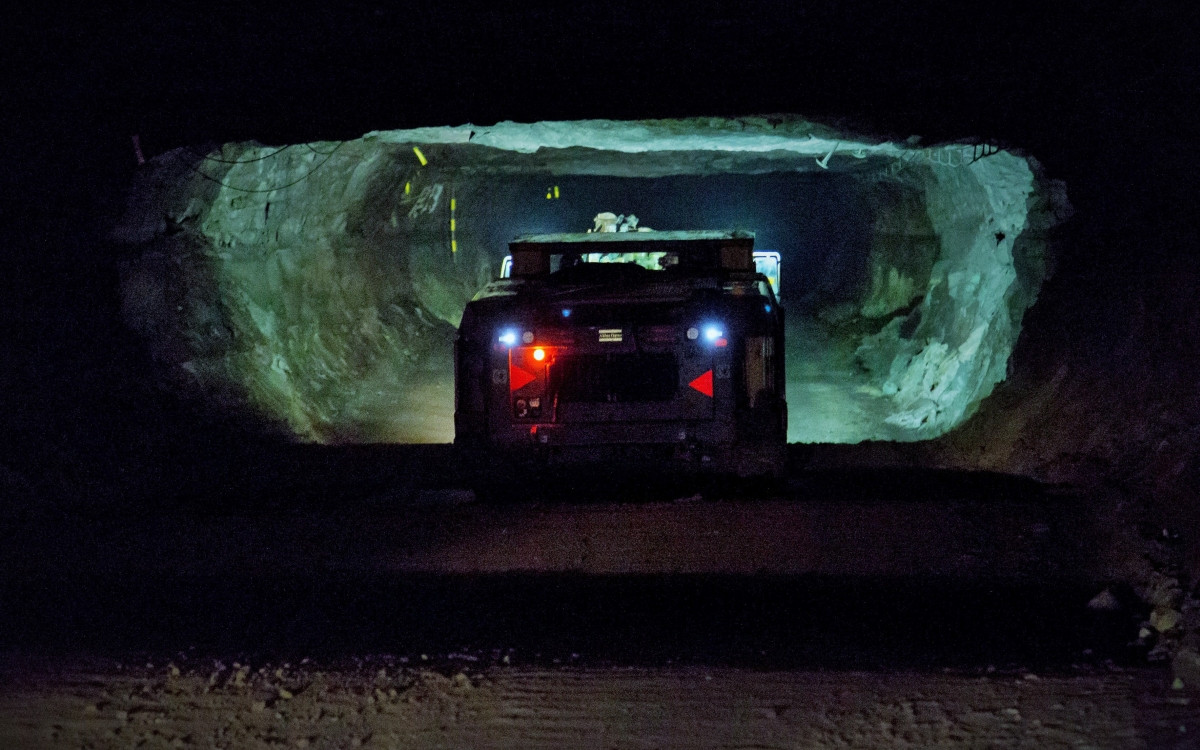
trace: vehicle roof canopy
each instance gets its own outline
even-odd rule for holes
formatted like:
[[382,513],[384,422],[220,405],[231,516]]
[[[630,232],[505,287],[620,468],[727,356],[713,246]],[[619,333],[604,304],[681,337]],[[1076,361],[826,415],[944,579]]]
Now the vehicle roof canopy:
[[685,230],[679,231],[564,233],[521,236],[510,242],[514,276],[541,276],[549,271],[548,256],[570,253],[639,253],[662,252],[673,253],[679,256],[680,263],[687,266],[752,272],[755,268],[753,257],[754,232],[741,230]]

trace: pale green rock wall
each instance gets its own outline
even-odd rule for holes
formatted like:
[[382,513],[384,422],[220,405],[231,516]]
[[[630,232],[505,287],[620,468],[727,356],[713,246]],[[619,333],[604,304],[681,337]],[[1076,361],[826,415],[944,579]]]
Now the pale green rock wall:
[[[1068,209],[1058,187],[1040,182],[1029,159],[1003,151],[975,161],[928,163],[912,170],[910,178],[921,186],[925,212],[939,247],[918,307],[908,316],[894,318],[877,333],[864,337],[857,353],[858,361],[878,380],[883,395],[891,399],[891,412],[885,419],[890,439],[917,440],[936,437],[969,418],[998,382],[1003,381],[1025,310],[1033,303],[1047,271],[1044,256],[1047,233]],[[888,267],[891,295],[898,301],[909,293],[912,278]],[[870,300],[887,296],[877,291]]]
[[[380,151],[352,142],[288,149],[291,153],[261,158],[277,149],[228,145],[218,157],[233,164],[178,153],[163,160],[162,169],[172,170],[185,188],[160,195],[161,223],[143,208],[136,224],[127,220],[122,229],[126,238],[143,240],[148,251],[126,271],[124,287],[126,318],[151,338],[160,357],[194,379],[193,383],[231,407],[247,402],[300,438],[324,442],[352,442],[449,440],[446,377],[449,365],[455,303],[444,302],[444,289],[428,279],[426,255],[444,248],[423,246],[408,217],[398,218],[416,199],[398,200],[393,211],[381,215],[364,208],[379,190],[380,167],[387,161]],[[428,419],[430,409],[442,419]]]

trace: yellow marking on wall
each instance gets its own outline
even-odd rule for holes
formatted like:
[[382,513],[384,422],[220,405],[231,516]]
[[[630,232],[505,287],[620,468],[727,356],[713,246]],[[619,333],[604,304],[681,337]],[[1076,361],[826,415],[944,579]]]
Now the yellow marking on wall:
[[454,239],[451,240],[451,245],[452,253],[456,253],[457,251],[457,241]]
[[450,226],[451,232],[457,231],[456,230],[456,222],[453,216],[450,220]]
[[451,199],[450,206],[450,210],[455,212],[456,208],[456,198],[451,197]]
[[449,202],[450,210],[450,215],[449,226],[451,237],[451,248],[452,254],[457,253],[457,243],[455,235],[456,229],[456,223],[455,212],[457,208],[457,203],[456,198],[452,195]]
[[414,146],[413,151],[417,157],[421,165],[424,166],[428,164],[428,160],[427,159],[419,147]]
[[559,188],[556,184],[553,188],[553,192],[554,196],[555,199],[559,199],[560,195]]
[[405,187],[405,194],[407,195],[411,194],[411,186],[412,188],[411,182],[406,182]]

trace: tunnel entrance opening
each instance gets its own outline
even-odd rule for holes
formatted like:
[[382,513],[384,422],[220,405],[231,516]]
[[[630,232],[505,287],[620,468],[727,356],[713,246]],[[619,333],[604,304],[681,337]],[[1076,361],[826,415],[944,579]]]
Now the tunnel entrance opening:
[[1066,206],[1060,187],[1042,178],[1032,157],[980,144],[947,144],[931,147],[843,133],[795,118],[517,124],[372,133],[359,140],[287,150],[234,143],[203,159],[183,150],[157,158],[143,175],[117,236],[142,250],[124,275],[125,316],[149,341],[183,386],[256,408],[304,440],[323,442],[444,442],[452,439],[452,341],[464,304],[498,271],[509,240],[518,234],[583,231],[600,211],[635,215],[649,229],[752,229],[759,249],[778,251],[782,258],[782,300],[788,312],[789,441],[798,442],[914,441],[938,437],[968,419],[1006,373],[1022,319],[1047,274],[1046,237]]
[[903,439],[903,430],[889,427],[885,421],[892,411],[890,400],[855,356],[865,337],[876,335],[895,317],[903,318],[901,334],[908,335],[919,320],[919,306],[940,250],[917,189],[902,182],[883,186],[840,173],[791,171],[748,174],[669,175],[654,178],[547,174],[534,177],[493,175],[458,208],[466,216],[457,238],[465,245],[505,253],[509,239],[522,234],[584,231],[601,210],[637,217],[641,227],[660,231],[732,228],[754,230],[756,249],[778,252],[783,260],[779,294],[787,311],[787,397],[792,413],[788,441],[808,443]]

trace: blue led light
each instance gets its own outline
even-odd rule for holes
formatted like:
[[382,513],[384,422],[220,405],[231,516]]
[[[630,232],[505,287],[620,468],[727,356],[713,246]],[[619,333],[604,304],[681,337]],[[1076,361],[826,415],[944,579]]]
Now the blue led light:
[[773,307],[769,304],[765,304],[764,307],[765,312],[770,313]]
[[517,342],[517,333],[513,330],[506,330],[501,332],[498,338],[499,342],[504,345],[509,347],[514,346]]
[[565,309],[562,309],[561,313],[564,318],[568,318],[571,316],[572,310],[568,308],[563,308]]
[[718,327],[714,325],[705,326],[704,333],[706,340],[712,342],[723,337],[723,331]]

